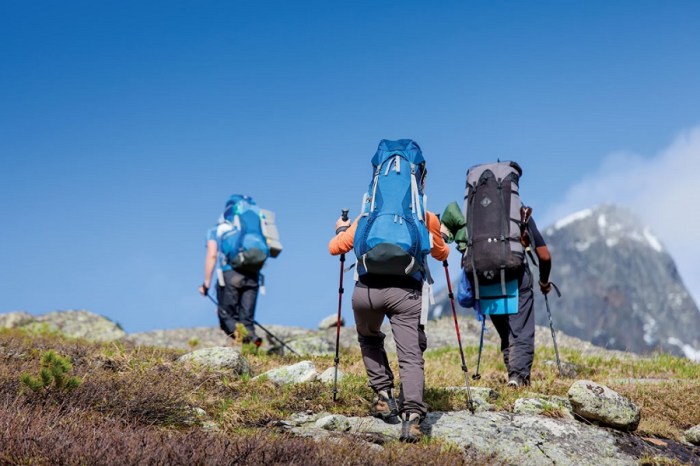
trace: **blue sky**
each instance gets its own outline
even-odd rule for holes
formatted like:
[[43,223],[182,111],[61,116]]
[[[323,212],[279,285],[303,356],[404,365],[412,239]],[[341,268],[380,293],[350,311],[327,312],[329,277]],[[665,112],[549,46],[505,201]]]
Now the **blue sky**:
[[[483,2],[324,2],[211,1],[207,2],[31,2],[6,0],[0,3],[0,284],[0,312],[26,310],[33,313],[82,308],[111,317],[131,332],[160,328],[218,325],[212,305],[195,292],[203,276],[204,234],[219,214],[228,195],[245,192],[276,213],[285,251],[266,266],[267,294],[259,299],[257,318],[262,322],[314,326],[321,318],[336,311],[338,262],[325,249],[342,206],[356,213],[370,177],[370,159],[380,139],[413,138],[421,144],[428,163],[428,207],[438,211],[462,197],[467,167],[499,158],[519,160],[525,171],[520,190],[541,224],[554,220],[571,192],[589,178],[605,172],[610,154],[632,152],[636,164],[653,164],[680,133],[700,125],[700,3],[691,1]],[[446,283],[438,263],[434,265],[438,286]],[[674,252],[683,245],[661,235]],[[587,198],[579,196],[572,207],[586,207]],[[591,203],[616,199],[607,199],[591,195]],[[343,313],[351,315],[348,298]]]

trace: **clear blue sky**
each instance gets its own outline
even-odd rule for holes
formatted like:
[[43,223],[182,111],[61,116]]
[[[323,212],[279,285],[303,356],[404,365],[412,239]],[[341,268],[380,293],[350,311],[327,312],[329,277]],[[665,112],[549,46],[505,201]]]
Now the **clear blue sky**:
[[[620,149],[650,156],[665,147],[677,132],[700,123],[700,1],[476,2],[431,2],[225,1],[191,2],[131,1],[35,2],[4,0],[0,10],[0,312],[26,310],[33,313],[82,308],[111,317],[131,332],[160,328],[218,325],[212,305],[196,293],[203,276],[204,236],[231,193],[248,193],[262,206],[276,211],[285,251],[266,267],[268,295],[260,297],[257,316],[261,322],[311,326],[336,311],[338,263],[325,249],[342,206],[356,213],[370,177],[370,159],[380,139],[413,138],[421,144],[428,163],[428,207],[437,211],[462,196],[467,167],[497,158],[518,160],[525,169],[520,192],[541,218],[580,179],[597,171],[607,154]],[[444,275],[436,262],[433,272],[444,286]],[[344,315],[351,315],[347,298]]]

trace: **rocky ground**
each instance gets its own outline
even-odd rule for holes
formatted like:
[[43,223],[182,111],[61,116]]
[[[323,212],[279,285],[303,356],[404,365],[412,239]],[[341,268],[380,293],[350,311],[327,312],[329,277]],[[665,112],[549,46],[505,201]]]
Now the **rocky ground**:
[[[700,426],[690,427],[681,439],[647,437],[634,433],[640,422],[640,408],[635,402],[604,385],[578,376],[579,368],[565,362],[568,390],[563,397],[521,389],[507,411],[495,406],[505,387],[475,387],[470,391],[476,410],[431,411],[421,427],[432,439],[444,441],[465,451],[474,451],[507,464],[615,464],[652,464],[660,458],[683,464],[700,464]],[[310,383],[330,383],[333,379],[333,370],[317,371],[313,361],[305,358],[334,353],[336,328],[314,330],[263,324],[266,329],[286,342],[299,356],[292,365],[281,366],[256,375],[240,351],[227,345],[228,341],[218,328],[162,330],[128,335],[109,319],[84,311],[52,313],[36,317],[23,312],[0,315],[0,328],[23,328],[29,332],[58,332],[68,336],[99,341],[121,341],[142,345],[180,349],[187,352],[179,359],[241,376],[258,376],[252,380],[269,381],[280,386]],[[398,437],[399,428],[370,417],[351,416],[319,410],[308,410],[271,423],[266,427],[301,437],[310,437],[319,440],[349,436],[363,439],[369,448],[380,449]],[[641,357],[626,353],[609,351],[560,333],[556,337],[559,345],[565,351],[607,360],[633,360]],[[450,348],[456,346],[454,321],[450,318],[430,322],[426,328],[430,349]],[[469,317],[460,318],[459,322],[464,346],[479,346],[480,323]],[[611,380],[612,384],[641,384],[652,386],[670,382],[664,378],[644,378],[632,373],[627,377]],[[357,345],[354,328],[341,328],[341,348],[352,348]],[[537,327],[537,348],[552,347],[552,339],[549,328]],[[499,338],[489,323],[485,341],[495,346]],[[443,387],[444,391],[467,397],[467,387]],[[217,430],[217,423],[203,415],[202,424]],[[387,346],[391,352],[394,344],[387,326]],[[271,349],[275,340],[269,339],[261,349]],[[697,387],[697,381],[691,381],[689,386]]]

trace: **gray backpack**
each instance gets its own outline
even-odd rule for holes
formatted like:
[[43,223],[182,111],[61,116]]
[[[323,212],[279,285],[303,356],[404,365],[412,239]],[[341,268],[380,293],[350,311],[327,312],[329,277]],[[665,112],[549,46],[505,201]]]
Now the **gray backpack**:
[[468,239],[467,248],[463,256],[462,263],[463,268],[474,285],[475,297],[479,300],[479,284],[486,285],[500,283],[503,295],[506,296],[506,282],[518,277],[524,265],[524,251],[521,241],[521,216],[520,211],[522,204],[518,190],[522,168],[515,162],[502,162],[498,162],[474,166],[468,170],[464,206]]

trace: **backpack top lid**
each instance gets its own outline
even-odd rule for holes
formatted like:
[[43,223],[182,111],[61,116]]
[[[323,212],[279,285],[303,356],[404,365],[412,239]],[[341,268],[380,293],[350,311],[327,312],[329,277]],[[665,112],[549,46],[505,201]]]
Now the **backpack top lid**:
[[379,144],[377,151],[371,160],[374,167],[380,166],[388,157],[398,154],[404,155],[410,163],[417,165],[426,163],[419,145],[414,141],[410,139],[390,140],[382,139]]
[[250,196],[238,194],[235,194],[230,196],[225,205],[225,209],[223,214],[223,218],[227,221],[231,221],[238,212],[238,208],[237,207],[241,202],[245,202],[250,205],[255,205],[255,203]]
[[[522,176],[522,168],[517,162],[513,161],[502,161],[498,160],[497,162],[486,163],[472,166],[467,171],[468,176],[470,172],[475,172],[482,173],[488,169],[492,171],[498,177],[502,177],[500,172],[509,173],[511,168],[516,171],[518,179]],[[501,170],[497,169],[502,166]]]

